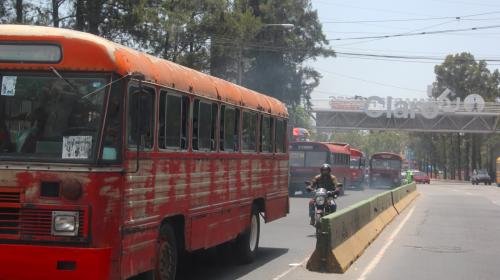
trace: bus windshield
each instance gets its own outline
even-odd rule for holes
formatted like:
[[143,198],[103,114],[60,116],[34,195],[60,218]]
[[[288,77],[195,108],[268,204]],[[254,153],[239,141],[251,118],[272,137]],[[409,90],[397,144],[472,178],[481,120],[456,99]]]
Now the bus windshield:
[[372,159],[371,166],[371,168],[376,169],[393,169],[397,170],[401,169],[402,162],[399,160],[379,159]]
[[104,90],[100,90],[108,81],[103,77],[77,77],[64,74],[64,78],[55,75],[47,76],[28,74],[14,74],[4,75],[0,73],[1,88],[0,103],[0,160],[28,160],[75,161],[80,162],[94,159],[98,134],[104,107]]
[[290,151],[290,167],[317,167],[319,168],[322,164],[327,163],[327,157],[328,153],[323,151]]
[[358,157],[351,157],[350,160],[350,168],[353,169],[357,169],[361,167],[360,164],[361,159]]

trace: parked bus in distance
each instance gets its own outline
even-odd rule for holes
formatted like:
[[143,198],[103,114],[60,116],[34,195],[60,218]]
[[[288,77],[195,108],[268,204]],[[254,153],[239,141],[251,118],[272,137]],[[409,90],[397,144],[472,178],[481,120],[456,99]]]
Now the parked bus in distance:
[[0,25],[0,79],[2,83],[0,103],[0,279],[126,279],[140,274],[160,280],[174,280],[181,254],[231,241],[239,261],[250,262],[255,256],[259,243],[260,215],[267,223],[285,216],[289,210],[288,189],[287,108],[277,100],[219,79],[111,42],[96,36],[71,30],[32,26]]
[[400,185],[401,181],[402,157],[397,154],[385,152],[372,154],[370,159],[369,182],[370,187],[396,187]]
[[351,152],[350,159],[350,168],[351,182],[351,186],[358,189],[364,189],[365,179],[365,171],[366,159],[365,154],[361,151],[357,149],[351,148],[350,151]]
[[305,188],[304,181],[309,181],[315,176],[319,174],[321,165],[327,163],[331,165],[332,170],[332,174],[336,176],[339,183],[343,183],[344,187],[350,184],[350,171],[349,167],[350,161],[350,147],[346,144],[340,144],[316,142],[295,142],[290,144],[290,178],[289,195],[302,195]]

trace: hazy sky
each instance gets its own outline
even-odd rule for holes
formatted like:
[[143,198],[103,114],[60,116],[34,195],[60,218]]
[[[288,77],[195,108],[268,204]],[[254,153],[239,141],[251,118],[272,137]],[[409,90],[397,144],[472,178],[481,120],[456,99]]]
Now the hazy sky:
[[[492,0],[371,0],[312,0],[314,8],[318,10],[320,20],[323,24],[324,32],[328,39],[395,34],[416,31],[429,31],[455,29],[500,25],[500,2]],[[323,76],[320,85],[313,93],[313,99],[327,98],[331,96],[352,96],[357,95],[368,96],[373,95],[409,98],[425,98],[427,86],[435,80],[434,67],[436,63],[423,63],[380,60],[376,58],[353,58],[340,55],[334,58],[322,59],[308,63],[317,69]],[[449,53],[470,52],[478,58],[500,59],[500,28],[444,34],[390,38],[375,40],[353,40],[331,41],[331,45],[335,51],[343,52],[406,56],[427,56],[443,58]],[[373,21],[383,20],[387,22],[343,23],[327,23],[334,21]],[[490,13],[485,15],[471,16],[459,20],[447,18],[435,19],[430,18],[466,16],[484,13]],[[491,65],[489,69],[496,69],[500,65]],[[386,20],[399,20],[390,22]]]

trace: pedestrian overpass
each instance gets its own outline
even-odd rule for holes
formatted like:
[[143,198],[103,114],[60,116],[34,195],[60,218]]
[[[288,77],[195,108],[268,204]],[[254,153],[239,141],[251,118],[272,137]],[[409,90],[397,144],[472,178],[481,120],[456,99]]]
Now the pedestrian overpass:
[[311,99],[313,116],[316,120],[316,131],[328,133],[335,129],[358,130],[396,130],[430,132],[482,133],[500,133],[500,103],[494,102],[485,102],[481,96],[474,94],[467,96],[462,102],[460,99],[451,101],[444,95],[437,99],[405,100],[391,97],[383,98],[374,96],[362,99],[348,98]]

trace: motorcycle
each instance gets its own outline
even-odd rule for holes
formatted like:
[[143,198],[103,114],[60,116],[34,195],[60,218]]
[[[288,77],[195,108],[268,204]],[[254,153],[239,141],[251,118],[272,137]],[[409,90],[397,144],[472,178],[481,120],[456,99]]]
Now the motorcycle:
[[[321,218],[336,211],[336,200],[339,195],[337,191],[328,191],[324,188],[319,188],[315,190],[311,189],[311,185],[310,182],[306,182],[308,192],[313,192],[314,194],[313,198],[315,218],[314,216],[314,226],[317,232],[319,231]],[[342,184],[339,184],[338,187],[342,187]]]

